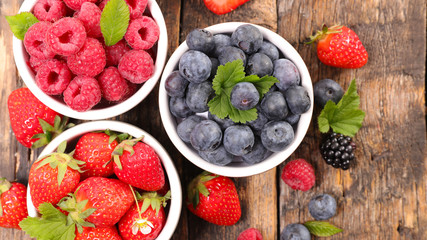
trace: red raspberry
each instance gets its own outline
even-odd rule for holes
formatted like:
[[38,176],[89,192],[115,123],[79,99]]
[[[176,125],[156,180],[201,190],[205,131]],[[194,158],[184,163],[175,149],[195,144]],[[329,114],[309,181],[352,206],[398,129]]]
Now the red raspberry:
[[76,12],[75,17],[80,20],[83,24],[86,30],[88,38],[89,37],[98,38],[102,37],[102,34],[100,26],[101,12],[101,11],[97,5],[93,3],[89,2],[84,2],[86,3],[83,3],[79,12]]
[[[130,17],[131,19],[135,19],[141,17],[145,10],[148,3],[148,0],[125,0],[127,4],[129,7],[130,13]],[[99,5],[100,9],[102,10],[109,1],[110,0],[103,0]]]
[[240,233],[237,239],[238,240],[263,240],[263,238],[260,232],[255,228],[250,228]]
[[63,94],[65,103],[71,108],[77,111],[81,112],[89,110],[98,103],[101,99],[101,92],[100,87],[96,79],[91,77],[81,76],[77,76],[71,81],[66,89]]
[[78,52],[85,42],[86,38],[86,31],[81,21],[75,18],[65,17],[55,22],[49,29],[46,36],[47,43],[54,52],[61,55],[68,56],[75,54]]
[[119,64],[118,69],[121,75],[126,79],[133,83],[142,83],[146,81],[151,77],[154,72],[154,63],[151,57],[146,51],[142,50],[131,50],[124,54],[124,55],[121,59]]
[[116,66],[118,65],[120,60],[125,53],[131,50],[131,49],[124,40],[120,40],[119,42],[114,45],[110,46],[105,46],[106,57],[107,61],[107,66]]
[[36,18],[40,21],[45,21],[54,22],[58,20],[66,15],[66,7],[64,3],[60,0],[38,0],[34,7],[34,8],[33,12]]
[[310,189],[314,186],[315,182],[315,176],[313,167],[306,160],[302,159],[297,159],[291,161],[287,163],[282,172],[281,179],[288,185],[293,189],[297,190],[306,191]]
[[102,94],[105,99],[109,101],[118,101],[122,99],[129,90],[128,87],[129,89],[127,82],[120,74],[117,68],[115,67],[109,67],[104,70],[100,75],[98,79],[98,82],[100,86]]
[[150,49],[157,41],[159,37],[160,31],[158,26],[155,21],[151,18],[146,16],[142,16],[141,18],[135,19],[130,22],[129,26],[125,35],[125,38],[129,45],[134,49],[143,50]]
[[99,0],[64,0],[65,4],[70,8],[76,11],[79,11],[81,7],[84,2],[90,2],[95,3]]
[[51,27],[51,23],[46,21],[42,21],[35,24],[30,27],[27,31],[24,37],[24,45],[27,51],[30,56],[35,57],[42,60],[50,59],[54,57],[55,55],[51,48],[48,47],[46,40],[46,35],[50,27]]
[[38,70],[43,63],[47,61],[48,60],[43,59],[39,59],[35,57],[30,56],[29,63],[30,66],[35,73],[39,72],[38,71]]
[[139,84],[137,84],[127,81],[128,87],[128,89],[125,95],[121,100],[122,101],[123,101],[129,98],[134,94],[135,94],[137,90],[138,90],[141,85]]
[[58,95],[62,94],[67,87],[71,80],[72,76],[71,72],[68,68],[65,62],[59,60],[53,59],[46,61],[40,66],[36,75],[36,83],[40,89],[44,92],[49,95]]
[[86,76],[93,77],[97,75],[102,72],[106,64],[106,58],[105,51],[101,43],[97,40],[93,38],[87,38],[85,43],[78,53],[67,58],[67,64],[70,69],[74,74],[78,75],[82,75]]

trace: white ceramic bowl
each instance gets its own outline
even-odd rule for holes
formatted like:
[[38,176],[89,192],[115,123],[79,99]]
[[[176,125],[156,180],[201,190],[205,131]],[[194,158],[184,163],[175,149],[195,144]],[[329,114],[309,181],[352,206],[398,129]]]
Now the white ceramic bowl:
[[[159,106],[161,118],[166,131],[169,137],[178,150],[190,161],[197,166],[207,171],[220,175],[232,177],[243,177],[255,175],[271,169],[275,167],[287,159],[296,149],[300,144],[306,134],[308,128],[312,117],[313,109],[313,88],[310,76],[307,68],[304,62],[296,50],[284,39],[279,35],[261,26],[254,25],[260,30],[263,35],[264,39],[269,41],[277,47],[282,54],[296,65],[301,75],[301,85],[308,91],[311,102],[311,106],[309,110],[300,117],[293,142],[284,150],[273,154],[263,161],[253,165],[248,165],[242,162],[234,162],[226,166],[220,166],[212,164],[202,159],[192,147],[181,140],[178,135],[176,129],[177,123],[175,117],[170,113],[169,106],[169,98],[165,89],[165,82],[170,73],[178,68],[178,63],[180,58],[188,49],[186,42],[183,42],[175,51],[166,64],[160,83],[159,92]],[[231,34],[238,26],[248,23],[232,22],[215,25],[205,28],[214,34],[222,33]]]
[[[39,157],[42,157],[56,150],[59,144],[65,140],[69,141],[76,140],[85,133],[90,132],[108,129],[118,132],[127,133],[137,138],[138,137],[144,136],[142,141],[153,148],[160,158],[166,174],[168,178],[171,194],[171,199],[168,203],[169,207],[169,211],[167,215],[166,223],[163,229],[157,239],[170,239],[174,232],[179,220],[182,206],[182,190],[179,177],[176,169],[172,160],[165,149],[163,147],[156,139],[146,132],[134,126],[127,123],[115,121],[94,121],[80,124],[65,131],[54,139],[44,148]],[[32,202],[28,186],[27,197],[27,204],[29,216],[36,217],[38,213]]]
[[[85,112],[79,112],[74,110],[67,106],[64,102],[46,94],[38,87],[35,81],[35,76],[32,70],[27,64],[29,60],[29,56],[26,51],[22,41],[13,36],[13,51],[16,65],[21,76],[26,85],[37,98],[46,105],[57,112],[75,119],[92,120],[96,120],[109,118],[117,116],[130,110],[142,101],[153,89],[160,77],[165,64],[168,46],[167,31],[166,26],[162,12],[155,0],[148,0],[148,5],[147,7],[150,11],[153,18],[159,26],[160,32],[159,39],[157,43],[157,52],[154,72],[151,78],[145,82],[135,94],[128,99],[120,103],[106,107],[92,109]],[[33,8],[37,0],[25,0],[21,6],[19,12],[32,11]]]

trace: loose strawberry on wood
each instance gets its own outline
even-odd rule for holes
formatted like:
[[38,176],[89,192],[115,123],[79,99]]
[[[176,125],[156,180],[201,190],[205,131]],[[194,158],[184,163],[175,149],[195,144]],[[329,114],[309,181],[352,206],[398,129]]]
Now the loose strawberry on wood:
[[26,201],[26,196],[27,190],[26,186],[20,183],[13,182],[13,183],[8,182],[5,178],[0,178],[0,227],[9,228],[14,228],[21,229],[18,224],[22,220],[28,216]]
[[250,0],[204,0],[204,2],[207,8],[214,13],[218,15],[220,15],[228,13],[234,10],[241,5],[245,3]]

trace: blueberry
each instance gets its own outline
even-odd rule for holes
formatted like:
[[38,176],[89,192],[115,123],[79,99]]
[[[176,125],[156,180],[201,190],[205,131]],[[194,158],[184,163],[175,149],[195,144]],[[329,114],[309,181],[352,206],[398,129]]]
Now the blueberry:
[[170,112],[176,117],[183,118],[185,118],[189,116],[194,114],[194,112],[190,110],[190,109],[185,102],[185,98],[177,97],[171,97],[169,103]]
[[242,160],[246,163],[250,165],[261,162],[262,161],[268,156],[267,154],[268,150],[264,147],[260,139],[259,138],[255,138],[255,141],[251,151],[246,154],[242,156]]
[[311,236],[309,231],[308,230],[304,225],[300,224],[288,224],[282,232],[280,238],[280,240],[311,240]]
[[177,125],[177,133],[180,138],[185,142],[189,143],[190,141],[190,135],[195,126],[203,120],[205,120],[205,118],[201,116],[197,115],[193,115],[188,117],[187,118]]
[[250,121],[249,120],[248,124],[253,130],[258,131],[262,130],[263,126],[268,122],[268,118],[261,112],[263,111],[258,111],[257,114],[258,115],[256,120]]
[[332,100],[333,102],[338,103],[341,99],[344,93],[343,89],[342,88],[338,83],[333,80],[329,79],[325,79],[318,81],[314,86],[314,100],[316,104],[317,105],[322,108],[324,107],[328,100]]
[[283,120],[288,114],[288,109],[287,104],[285,98],[282,93],[278,91],[273,91],[275,92],[268,93],[264,95],[264,97],[261,102],[260,107],[262,111],[268,119],[273,120]]
[[300,118],[300,115],[292,114],[288,114],[288,115],[285,119],[285,121],[292,125],[294,125],[298,123]]
[[217,71],[218,68],[220,64],[218,59],[216,58],[210,58],[212,65],[211,70],[210,79],[214,79],[216,75]]
[[220,63],[220,65],[224,65],[228,62],[233,62],[234,60],[241,59],[243,62],[244,67],[246,64],[246,56],[244,52],[240,49],[235,47],[229,46],[225,46],[220,49],[220,53],[218,57],[218,59]]
[[273,84],[270,88],[268,92],[269,93],[275,91],[279,91],[278,87],[274,84]]
[[224,166],[232,162],[233,158],[233,155],[227,152],[222,144],[221,146],[216,149],[212,151],[199,151],[199,155],[206,161],[216,165],[223,166]]
[[189,108],[194,112],[199,113],[207,111],[209,109],[208,104],[208,102],[214,91],[213,92],[212,86],[212,82],[210,81],[205,81],[201,83],[190,83],[187,88],[186,98],[186,103]]
[[211,73],[212,63],[208,56],[202,52],[193,50],[189,50],[182,55],[179,61],[179,71],[181,75],[191,82],[198,83],[202,82],[208,79]]
[[288,88],[285,93],[285,98],[290,111],[294,114],[300,115],[300,114],[304,113],[310,109],[311,104],[309,95],[305,88],[301,86],[293,86],[289,88]]
[[265,148],[273,152],[277,152],[284,149],[293,141],[294,137],[294,132],[292,126],[288,123],[284,121],[271,121],[265,124],[261,132],[261,140]]
[[279,59],[279,52],[276,46],[269,42],[265,40],[264,40],[259,50],[257,51],[260,53],[262,53],[266,55],[273,61]]
[[224,136],[223,143],[226,150],[230,153],[236,156],[241,156],[251,151],[254,144],[254,135],[250,127],[243,125],[234,125],[227,128],[224,132]]
[[211,52],[214,48],[215,44],[214,39],[212,33],[206,30],[202,29],[194,29],[188,34],[186,38],[186,42],[189,48],[189,49],[203,52],[207,54]]
[[273,70],[273,63],[270,58],[266,55],[261,53],[255,53],[249,57],[248,62],[246,68],[246,74],[249,75],[256,75],[260,77],[265,77],[263,76],[270,75],[271,77]]
[[274,62],[274,67],[273,76],[277,78],[279,82],[274,84],[282,91],[286,91],[288,87],[295,85],[299,85],[301,80],[300,74],[296,66],[290,60],[286,59],[279,59],[275,61]]
[[256,106],[259,101],[259,93],[256,88],[252,83],[248,82],[239,82],[233,87],[231,92],[230,95],[230,100],[232,105],[236,108],[240,110],[248,110]]
[[211,120],[203,120],[195,126],[193,130],[190,135],[190,142],[193,147],[194,148],[199,151],[213,151],[221,145],[222,137],[222,132],[218,124]]
[[222,119],[215,115],[208,112],[208,119],[215,121],[220,127],[223,131],[224,130],[230,126],[234,125],[235,123],[235,122],[231,120],[231,119],[227,117],[223,119]]
[[310,200],[309,205],[308,204],[310,214],[317,220],[327,220],[334,216],[336,213],[337,204],[335,198],[328,194],[321,194],[314,197]]
[[189,82],[183,77],[180,75],[179,71],[173,71],[167,78],[165,84],[165,88],[167,92],[168,95],[172,97],[184,97],[185,95],[185,91]]
[[225,46],[231,46],[231,37],[227,35],[221,34],[217,34],[212,38],[214,38],[214,42],[215,44],[213,52],[213,56],[218,57],[220,53],[220,49]]
[[238,47],[243,50],[246,54],[251,54],[257,52],[258,50],[261,46],[263,42],[263,36],[259,29],[258,28],[254,26],[249,24],[245,24],[240,26],[233,32],[231,37],[231,41],[234,46]]

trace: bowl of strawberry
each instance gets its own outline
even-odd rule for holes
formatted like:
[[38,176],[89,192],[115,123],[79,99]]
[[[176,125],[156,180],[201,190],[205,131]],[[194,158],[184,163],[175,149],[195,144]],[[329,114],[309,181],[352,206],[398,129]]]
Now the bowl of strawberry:
[[[27,197],[27,202],[29,217],[20,222],[20,226],[27,234],[38,239],[50,239],[52,234],[62,234],[69,239],[85,239],[90,236],[102,239],[170,239],[179,221],[182,203],[182,193],[179,176],[169,155],[159,142],[145,131],[126,123],[115,121],[94,121],[81,124],[65,131],[44,148],[39,157],[33,164],[30,170]],[[55,232],[43,231],[46,227],[55,226]]]
[[165,63],[167,51],[167,30],[161,10],[155,0],[137,0],[133,1],[121,0],[86,1],[66,0],[25,0],[17,15],[6,17],[14,34],[13,45],[14,58],[19,72],[24,82],[34,95],[50,108],[63,115],[78,119],[95,120],[110,118],[121,114],[131,109],[141,102],[151,91],[159,79]]
[[313,108],[313,87],[307,67],[298,53],[287,41],[277,34],[263,27],[246,23],[231,22],[216,25],[203,29],[194,29],[187,36],[185,42],[180,45],[167,62],[159,87],[159,106],[161,118],[168,136],[182,154],[190,161],[202,169],[220,175],[232,177],[243,177],[262,173],[277,166],[291,155],[302,141],[310,124]]

